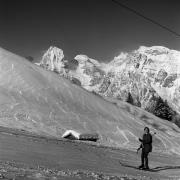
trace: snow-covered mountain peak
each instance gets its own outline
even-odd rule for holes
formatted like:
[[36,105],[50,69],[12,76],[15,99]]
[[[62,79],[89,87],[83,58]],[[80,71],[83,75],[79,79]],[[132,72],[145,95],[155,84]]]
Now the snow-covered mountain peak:
[[153,47],[140,46],[138,50],[136,50],[140,53],[145,54],[157,55],[164,54],[168,54],[170,50],[170,49],[167,48],[162,46],[151,46]]
[[58,61],[56,62],[61,61],[62,61],[62,60],[64,57],[63,50],[53,46],[50,46],[50,47],[43,56],[43,58],[46,58],[47,56],[55,61]]
[[115,56],[113,60],[109,63],[109,65],[116,66],[122,65],[126,60],[128,55],[128,53],[121,52],[118,56]]
[[63,50],[53,46],[51,46],[46,52],[43,56],[41,61],[40,64],[41,65],[47,69],[53,71],[55,71],[59,73],[64,73],[64,69],[63,69],[65,66],[66,60],[65,62],[64,57]]
[[78,61],[79,63],[83,63],[87,61],[89,58],[88,56],[84,55],[77,55],[77,57],[76,55],[74,59]]
[[99,62],[98,61],[88,57],[87,55],[77,55],[77,57],[76,55],[74,59],[78,61],[80,65],[81,64],[92,64],[94,66],[101,66]]
[[149,60],[150,65],[151,63],[151,69],[152,67],[155,68],[157,70],[163,69],[167,71],[170,74],[177,72],[175,73],[180,73],[180,52],[175,50],[172,50],[162,46],[156,46],[148,47],[142,46],[136,51],[135,52],[141,55],[142,56],[143,54],[146,58],[143,60]]

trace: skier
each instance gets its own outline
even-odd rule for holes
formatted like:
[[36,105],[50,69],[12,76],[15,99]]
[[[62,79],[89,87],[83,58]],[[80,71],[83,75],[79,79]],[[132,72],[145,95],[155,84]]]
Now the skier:
[[141,139],[139,138],[140,143],[141,141],[141,145],[139,149],[138,147],[138,151],[141,147],[142,148],[141,157],[141,166],[140,164],[139,169],[147,170],[149,169],[148,160],[148,156],[149,152],[152,152],[152,134],[151,136],[150,131],[148,127],[145,127],[144,130],[143,138]]

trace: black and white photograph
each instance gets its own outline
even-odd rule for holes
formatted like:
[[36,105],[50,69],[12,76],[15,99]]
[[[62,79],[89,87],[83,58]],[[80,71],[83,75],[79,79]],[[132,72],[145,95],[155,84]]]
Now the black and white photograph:
[[0,180],[149,180],[180,180],[180,1],[175,0],[30,0],[0,0]]

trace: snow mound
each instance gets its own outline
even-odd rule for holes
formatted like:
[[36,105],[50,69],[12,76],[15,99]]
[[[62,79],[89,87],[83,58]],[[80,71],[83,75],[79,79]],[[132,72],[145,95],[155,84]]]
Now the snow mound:
[[62,138],[68,138],[70,136],[74,137],[74,139],[80,139],[80,133],[76,131],[72,130],[66,130],[64,134],[63,133]]
[[62,136],[62,138],[65,138],[73,140],[77,140],[92,141],[96,141],[100,138],[99,137],[97,133],[80,133],[74,130],[66,130]]

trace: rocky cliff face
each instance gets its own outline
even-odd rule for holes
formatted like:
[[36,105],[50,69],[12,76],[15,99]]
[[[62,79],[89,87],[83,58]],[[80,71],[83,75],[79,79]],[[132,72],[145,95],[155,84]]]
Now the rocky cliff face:
[[41,61],[40,64],[42,66],[48,70],[56,72],[60,74],[64,74],[65,72],[65,68],[66,60],[65,62],[64,57],[63,50],[60,49],[56,47],[51,46],[46,52],[43,56]]
[[137,50],[131,53],[126,54],[122,54],[114,59],[109,65],[113,65],[109,73],[112,78],[108,88],[102,93],[108,96],[114,96],[123,100],[125,98],[129,98],[129,93],[131,94],[134,104],[139,106],[145,109],[151,108],[152,103],[161,97],[163,100],[168,102],[169,106],[178,112],[180,112],[180,103],[179,94],[180,96],[179,88],[180,88],[179,84],[180,80],[179,76],[180,66],[180,52],[168,49],[164,47],[155,46],[150,48],[146,47],[141,47]]
[[[53,71],[57,68],[59,73],[66,72],[66,76],[70,79],[74,78],[78,80],[83,88],[94,92],[103,96],[116,98],[120,100],[126,101],[131,103],[155,114],[165,119],[172,120],[176,113],[174,112],[180,113],[180,64],[180,52],[159,46],[147,47],[142,46],[139,49],[129,53],[122,53],[107,64],[100,63],[96,60],[92,59],[85,55],[78,55],[74,58],[76,62],[76,68],[71,69],[64,65],[63,58],[64,58],[63,51],[52,46],[43,57],[41,65],[46,66],[48,63],[48,69]],[[66,63],[69,64],[70,61]]]
[[72,73],[73,75],[74,76],[81,81],[82,87],[90,91],[97,89],[98,89],[97,87],[102,81],[104,77],[105,73],[106,72],[102,69],[102,65],[97,61],[88,57],[89,56],[83,55],[78,55],[73,59],[77,60],[78,64],[77,69]]

